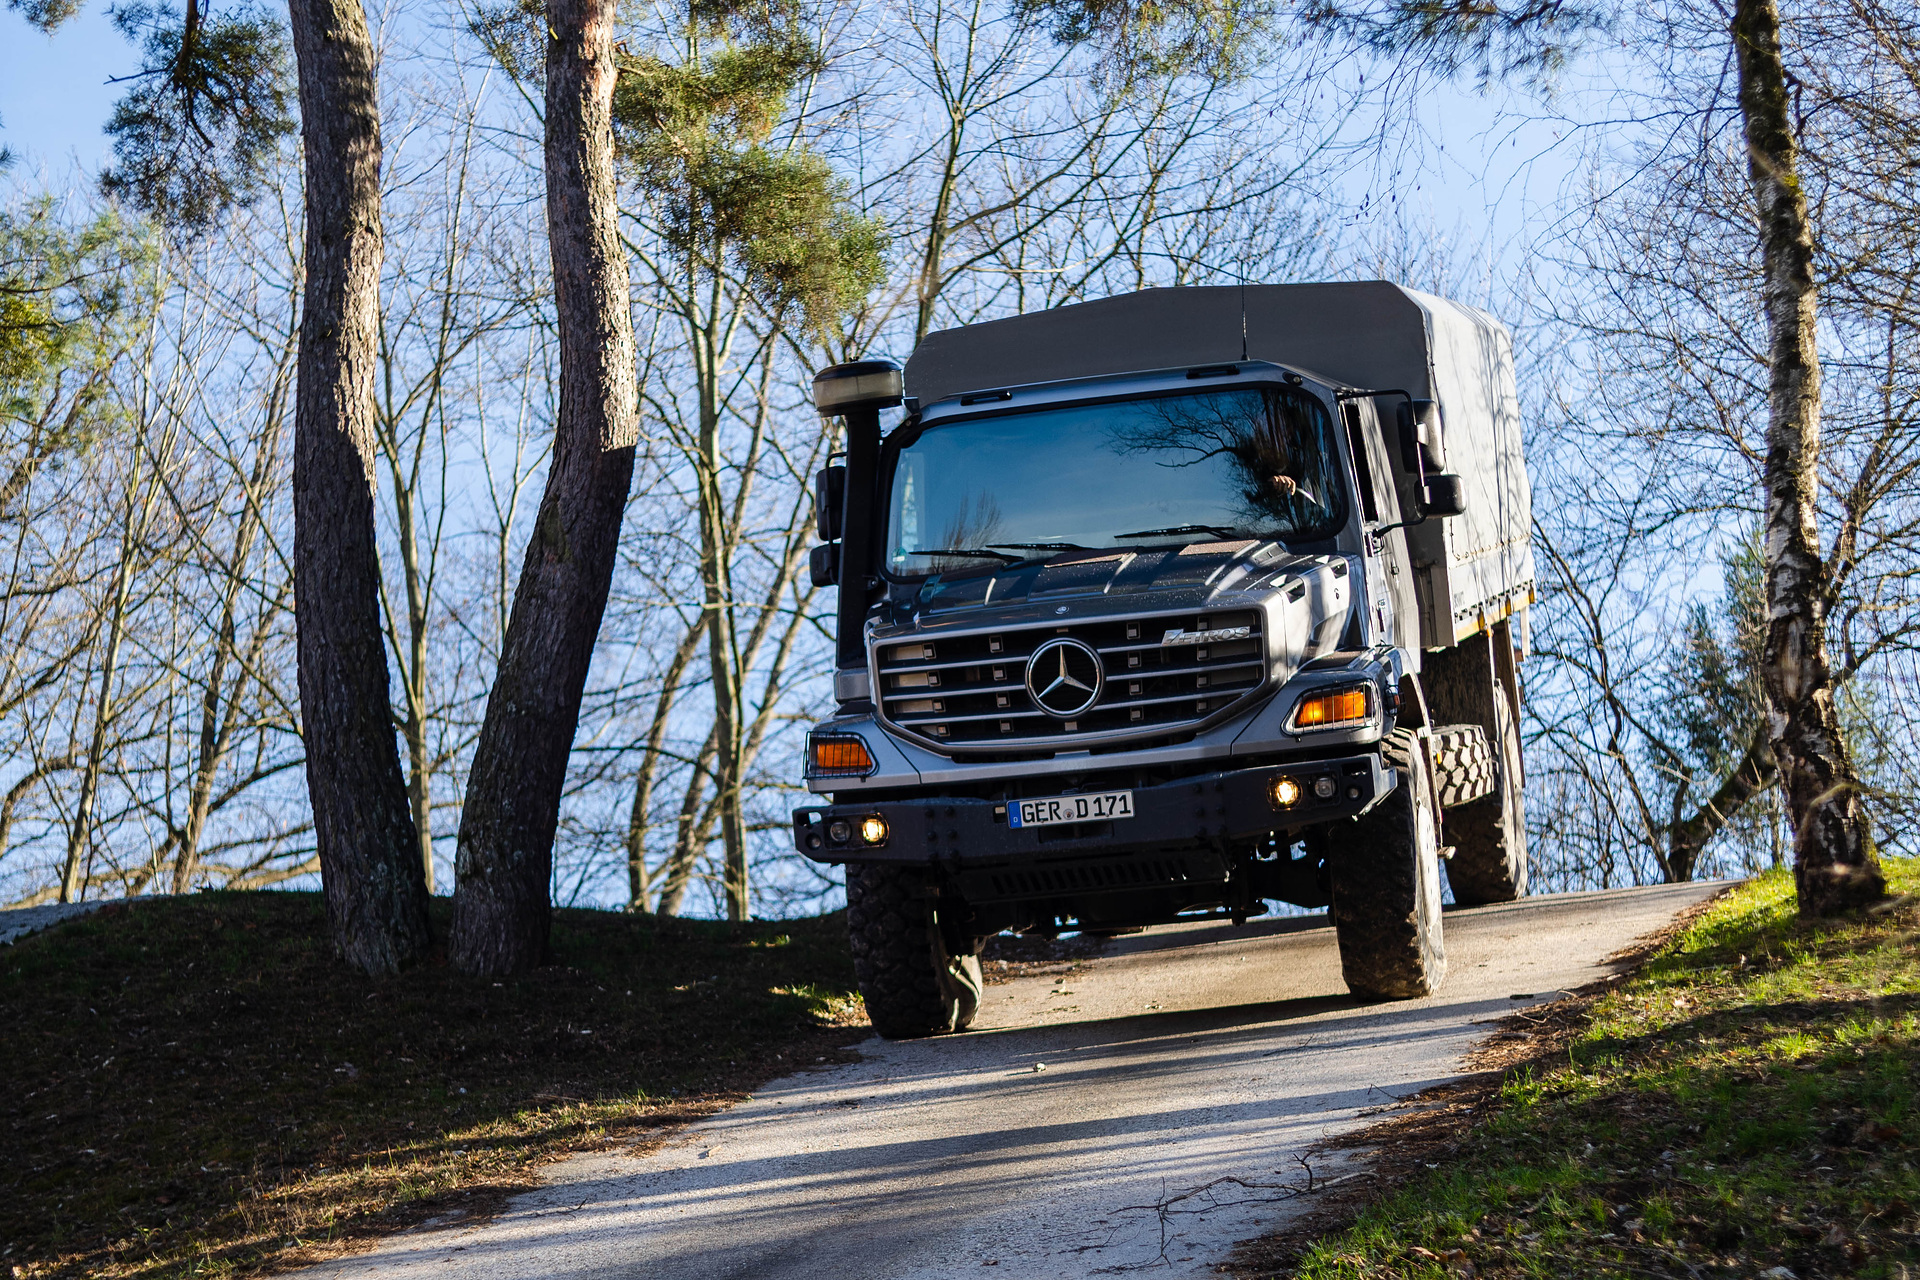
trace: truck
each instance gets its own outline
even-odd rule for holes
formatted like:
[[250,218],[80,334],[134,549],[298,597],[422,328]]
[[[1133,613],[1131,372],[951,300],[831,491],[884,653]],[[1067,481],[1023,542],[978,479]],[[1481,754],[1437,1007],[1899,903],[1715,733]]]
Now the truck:
[[1348,990],[1365,1001],[1429,995],[1445,977],[1442,876],[1457,905],[1511,901],[1528,887],[1518,677],[1535,590],[1527,481],[1510,335],[1484,311],[1385,281],[1157,288],[927,334],[904,364],[871,359],[820,370],[812,384],[817,411],[844,419],[846,448],[817,476],[813,582],[838,587],[833,712],[806,736],[806,784],[815,801],[792,812],[794,847],[809,860],[845,866],[848,928],[860,988],[875,1030],[897,1039],[965,1029],[980,1004],[982,946],[999,932],[1108,936],[1190,919],[1244,921],[1282,903],[1329,913]]

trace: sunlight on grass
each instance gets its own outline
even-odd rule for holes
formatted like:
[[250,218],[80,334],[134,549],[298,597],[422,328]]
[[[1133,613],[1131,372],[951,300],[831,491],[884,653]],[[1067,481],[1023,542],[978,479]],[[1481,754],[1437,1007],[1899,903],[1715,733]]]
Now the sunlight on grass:
[[1811,923],[1797,919],[1791,876],[1772,872],[1727,892],[1628,982],[1592,1002],[1587,1024],[1551,1069],[1512,1074],[1444,1169],[1414,1180],[1311,1249],[1294,1274],[1312,1280],[1475,1275],[1548,1278],[1612,1275],[1750,1276],[1784,1265],[1804,1280],[1817,1276],[1905,1277],[1920,1258],[1920,1176],[1915,1170],[1920,1104],[1913,1067],[1920,1038],[1920,950],[1916,950],[1920,859],[1885,864],[1895,898],[1865,918]]

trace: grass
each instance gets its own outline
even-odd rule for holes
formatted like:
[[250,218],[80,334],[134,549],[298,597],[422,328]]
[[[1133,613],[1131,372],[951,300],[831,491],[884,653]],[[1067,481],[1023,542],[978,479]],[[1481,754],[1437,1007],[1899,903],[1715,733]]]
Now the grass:
[[[0,950],[0,1150],[0,1273],[15,1276],[241,1276],[308,1260],[441,1212],[484,1209],[528,1182],[538,1162],[715,1111],[794,1067],[845,1059],[845,1047],[866,1035],[840,916],[746,926],[579,911],[555,912],[552,967],[503,983],[463,977],[436,963],[387,981],[352,976],[330,957],[318,895],[285,893],[208,894],[108,908]],[[448,904],[438,900],[434,924],[444,937]]]
[[1514,1072],[1455,1132],[1452,1145],[1343,1229],[1307,1245],[1283,1272],[1307,1280],[1366,1280],[1385,1277],[1773,1277],[1909,1278],[1920,1259],[1920,1092],[1920,933],[1920,859],[1886,865],[1898,898],[1864,919],[1813,924],[1797,919],[1790,876],[1769,873],[1724,895],[1626,982],[1589,1002],[1548,1060]]

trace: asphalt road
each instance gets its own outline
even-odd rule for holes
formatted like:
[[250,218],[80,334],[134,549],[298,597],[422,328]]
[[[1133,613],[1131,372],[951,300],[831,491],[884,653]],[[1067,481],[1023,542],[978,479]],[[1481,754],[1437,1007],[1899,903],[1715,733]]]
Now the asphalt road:
[[[488,1224],[414,1231],[307,1273],[313,1277],[750,1280],[1049,1280],[1147,1270],[1162,1276],[1205,1276],[1241,1239],[1272,1229],[1289,1212],[1280,1192],[1223,1183],[1162,1213],[1156,1205],[1227,1176],[1270,1186],[1301,1181],[1298,1156],[1318,1139],[1368,1122],[1358,1113],[1450,1078],[1491,1021],[1604,974],[1605,958],[1720,887],[1691,884],[1545,897],[1447,914],[1448,980],[1437,998],[1363,1007],[1344,995],[1332,933],[1316,918],[1162,929],[1112,944],[1106,957],[1064,983],[1042,975],[991,988],[975,1032],[909,1043],[866,1042],[863,1062],[790,1076],[644,1157],[602,1152],[551,1165],[542,1185]],[[1315,1177],[1340,1176],[1341,1165],[1324,1164]]]

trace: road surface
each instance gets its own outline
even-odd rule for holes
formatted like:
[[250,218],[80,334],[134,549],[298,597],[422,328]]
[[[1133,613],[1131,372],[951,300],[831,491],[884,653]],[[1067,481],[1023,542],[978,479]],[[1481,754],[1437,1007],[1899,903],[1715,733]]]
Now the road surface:
[[866,1042],[863,1062],[787,1077],[646,1156],[590,1153],[547,1168],[542,1185],[486,1224],[415,1231],[307,1272],[310,1277],[404,1280],[734,1280],[1043,1280],[1149,1271],[1158,1276],[1207,1276],[1239,1240],[1273,1229],[1288,1211],[1276,1192],[1222,1185],[1163,1214],[1154,1206],[1225,1176],[1271,1185],[1300,1181],[1299,1155],[1318,1139],[1368,1123],[1359,1112],[1457,1076],[1463,1054],[1507,1013],[1602,976],[1606,957],[1722,887],[1685,885],[1542,897],[1446,915],[1449,976],[1440,996],[1403,1004],[1360,1006],[1344,995],[1333,936],[1318,917],[1169,928],[1115,942],[1094,966],[1061,982],[1041,975],[990,988],[975,1032],[912,1043]]
[[101,900],[66,904],[56,903],[33,907],[0,910],[0,944],[10,944],[19,939],[67,919],[90,913],[105,904]]

